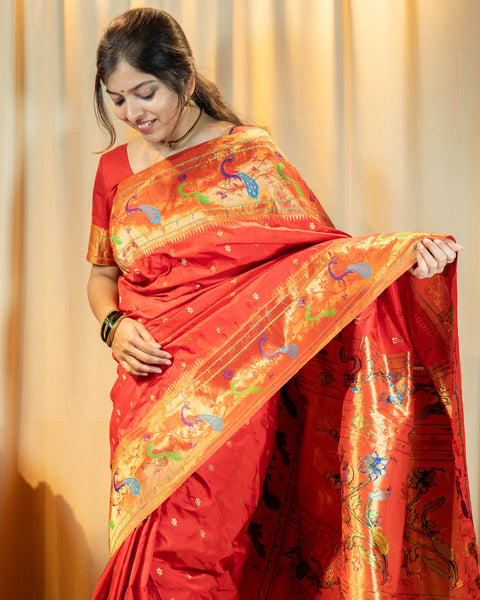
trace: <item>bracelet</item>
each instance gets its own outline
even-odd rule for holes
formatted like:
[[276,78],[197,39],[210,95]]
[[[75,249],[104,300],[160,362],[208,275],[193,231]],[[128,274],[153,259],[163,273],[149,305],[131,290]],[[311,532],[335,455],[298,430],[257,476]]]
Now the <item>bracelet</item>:
[[103,338],[106,343],[108,339],[111,331],[115,324],[122,316],[121,312],[117,312],[116,314],[112,316],[107,325],[107,326],[104,331],[104,335]]
[[120,315],[114,322],[108,334],[106,341],[107,346],[111,348],[113,341],[116,330],[119,324],[125,317],[125,315]]
[[113,310],[107,315],[102,324],[100,332],[101,338],[105,343],[107,340],[108,334],[116,320],[122,315],[121,311],[117,310]]

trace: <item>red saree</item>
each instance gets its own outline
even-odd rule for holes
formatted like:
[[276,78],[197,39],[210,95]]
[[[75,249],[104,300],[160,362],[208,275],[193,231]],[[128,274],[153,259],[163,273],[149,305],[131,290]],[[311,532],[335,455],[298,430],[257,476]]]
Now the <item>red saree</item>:
[[[118,264],[123,274],[119,281],[120,309],[143,323],[175,360],[164,373],[140,381],[120,369],[112,392],[113,410],[111,422],[112,478],[110,525],[111,560],[94,593],[96,599],[302,598],[381,600],[424,598],[478,598],[478,564],[467,482],[456,325],[455,266],[430,280],[417,280],[408,274],[422,232],[351,238],[334,228],[305,182],[262,130],[238,127],[233,134],[185,150],[135,175],[129,173],[124,147],[101,158],[88,260],[99,265]],[[116,183],[108,167],[122,156]],[[111,208],[105,198],[115,192]]]

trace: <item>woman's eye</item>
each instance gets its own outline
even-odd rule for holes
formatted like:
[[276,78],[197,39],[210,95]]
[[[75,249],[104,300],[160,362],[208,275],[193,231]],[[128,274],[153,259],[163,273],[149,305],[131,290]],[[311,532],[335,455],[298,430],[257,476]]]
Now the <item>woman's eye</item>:
[[123,104],[124,100],[122,99],[123,100],[118,100],[114,102],[115,106],[121,106]]
[[154,90],[147,95],[145,96],[140,96],[141,99],[146,100],[152,99],[155,93],[155,90]]

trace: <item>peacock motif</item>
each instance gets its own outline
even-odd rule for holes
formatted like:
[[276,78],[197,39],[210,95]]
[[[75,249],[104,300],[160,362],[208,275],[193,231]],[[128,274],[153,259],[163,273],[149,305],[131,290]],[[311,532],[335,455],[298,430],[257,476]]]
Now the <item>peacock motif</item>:
[[336,315],[337,311],[336,309],[325,309],[314,315],[311,315],[311,310],[312,310],[310,306],[307,306],[305,313],[305,319],[308,321],[316,321],[323,317],[331,317]]
[[141,205],[137,207],[130,208],[130,202],[136,198],[136,194],[131,196],[127,202],[125,208],[126,214],[130,215],[135,212],[142,212],[146,215],[150,222],[154,224],[158,224],[161,222],[161,218],[160,211],[156,208],[152,206],[148,205]]
[[137,479],[129,477],[124,479],[117,485],[116,478],[118,473],[117,469],[114,474],[113,483],[114,488],[116,492],[120,492],[123,487],[127,487],[133,495],[139,495],[141,491],[139,482]]
[[191,421],[187,420],[185,414],[185,410],[190,408],[188,403],[185,403],[182,407],[181,411],[180,416],[182,422],[189,427],[194,427],[199,423],[204,422],[211,426],[214,431],[221,431],[223,428],[223,422],[220,417],[215,415],[203,414],[196,417]]
[[380,396],[380,400],[382,400],[384,404],[391,403],[389,404],[397,405],[401,404],[409,396],[409,392],[404,384],[400,384],[398,385],[394,385],[392,389],[392,393],[388,394],[384,391]]
[[177,193],[183,196],[188,198],[192,196],[194,197],[200,202],[207,205],[211,203],[206,195],[195,191],[189,192],[183,191],[185,186],[187,185],[187,183],[183,183],[179,185],[177,189]]
[[344,278],[351,274],[355,272],[359,274],[362,278],[367,278],[371,276],[371,270],[370,266],[366,263],[359,263],[348,265],[346,269],[343,273],[339,274],[334,273],[331,266],[337,264],[337,258],[333,257],[330,261],[327,266],[329,275],[335,280],[340,281],[344,284]]
[[267,354],[262,346],[263,343],[268,341],[268,334],[264,333],[258,340],[258,344],[261,355],[269,360],[273,360],[277,357],[283,355],[288,355],[291,359],[295,358],[298,354],[298,346],[294,345],[281,346],[272,354]]
[[166,466],[170,460],[175,461],[179,461],[183,460],[182,455],[178,453],[170,451],[166,451],[159,453],[154,451],[154,441],[148,445],[147,450],[148,455],[154,459],[156,465]]
[[233,163],[233,157],[228,157],[222,162],[220,166],[220,170],[225,179],[225,180],[238,179],[242,181],[245,185],[247,192],[251,197],[256,199],[258,196],[259,189],[258,185],[255,180],[248,175],[242,172],[228,172],[226,169],[226,163]]
[[130,202],[136,198],[138,194],[135,194],[129,198],[127,203],[125,206],[125,212],[129,215],[135,212],[143,212],[147,217],[150,222],[158,225],[162,219],[160,215],[160,211],[156,208],[147,204],[142,204],[134,208],[130,208]]
[[230,391],[236,395],[244,395],[250,393],[258,393],[261,391],[261,387],[254,387],[256,386],[244,388],[243,389],[237,388],[237,384],[240,382],[236,379],[232,379],[230,389]]

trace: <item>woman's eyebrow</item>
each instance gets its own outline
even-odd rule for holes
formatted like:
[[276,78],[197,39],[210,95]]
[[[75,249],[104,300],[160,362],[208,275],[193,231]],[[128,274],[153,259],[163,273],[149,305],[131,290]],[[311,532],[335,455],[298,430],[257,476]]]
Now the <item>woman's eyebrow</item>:
[[[144,85],[157,82],[155,81],[157,80],[148,80],[138,84],[129,91],[129,92],[133,92]],[[106,88],[106,92],[111,95],[122,95],[120,94],[125,92],[121,91],[123,92],[117,92],[111,91]]]

